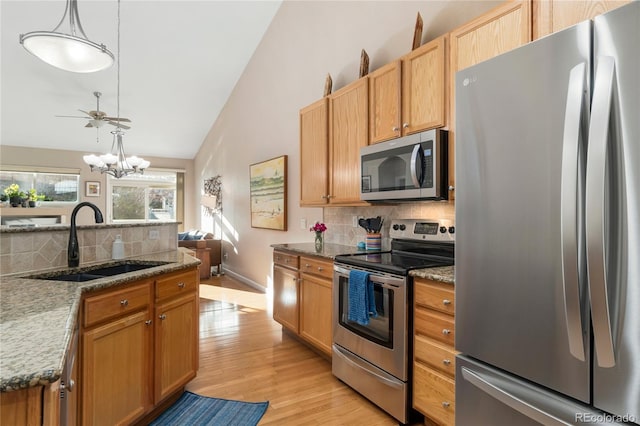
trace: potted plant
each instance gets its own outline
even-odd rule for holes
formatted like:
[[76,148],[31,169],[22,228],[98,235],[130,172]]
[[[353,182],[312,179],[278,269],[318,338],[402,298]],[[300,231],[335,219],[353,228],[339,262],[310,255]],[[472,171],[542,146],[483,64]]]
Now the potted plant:
[[20,190],[19,185],[15,184],[11,184],[6,188],[4,190],[5,195],[9,198],[10,203],[12,207],[16,207],[20,205],[25,197],[25,193]]
[[28,192],[28,203],[29,207],[36,207],[36,203],[40,198],[40,197],[37,193],[36,189],[31,188]]

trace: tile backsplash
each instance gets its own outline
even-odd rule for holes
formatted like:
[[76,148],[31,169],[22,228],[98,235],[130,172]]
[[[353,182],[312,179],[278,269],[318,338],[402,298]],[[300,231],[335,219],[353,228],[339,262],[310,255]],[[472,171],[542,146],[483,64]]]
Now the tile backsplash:
[[387,249],[390,245],[389,228],[392,219],[436,219],[455,220],[455,210],[453,202],[420,202],[418,203],[404,203],[393,205],[379,205],[364,207],[338,207],[324,208],[324,222],[328,228],[325,234],[325,241],[327,242],[351,246],[356,246],[358,242],[365,241],[366,232],[362,227],[353,227],[353,216],[366,218],[380,216],[385,220],[381,231],[382,237],[382,247]]
[[[80,248],[80,265],[87,263],[111,260],[112,245],[116,235],[121,235],[124,242],[125,257],[143,255],[177,249],[177,223],[164,223],[151,226],[147,225],[141,226],[132,225],[122,226],[79,227],[77,231]],[[11,274],[63,267],[67,266],[67,248],[69,236],[69,227],[64,227],[59,230],[49,228],[41,231],[9,232],[0,232],[0,274]],[[156,230],[158,238],[150,239],[148,233]]]

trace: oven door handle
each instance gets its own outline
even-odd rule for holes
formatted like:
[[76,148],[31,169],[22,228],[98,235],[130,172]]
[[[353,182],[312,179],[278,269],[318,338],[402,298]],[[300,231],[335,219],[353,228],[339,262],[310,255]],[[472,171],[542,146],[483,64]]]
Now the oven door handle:
[[367,373],[373,376],[377,379],[383,382],[387,385],[391,387],[398,388],[402,388],[403,384],[399,382],[391,380],[377,373],[370,368],[369,369],[365,363],[361,364],[351,359],[347,353],[341,348],[334,344],[333,347],[333,353],[356,368],[366,370]]
[[[382,286],[383,288],[392,289],[392,290],[400,288],[404,283],[404,279],[371,274],[369,278],[370,282]],[[347,278],[349,277],[349,270],[340,266],[334,265],[334,271],[339,274]]]

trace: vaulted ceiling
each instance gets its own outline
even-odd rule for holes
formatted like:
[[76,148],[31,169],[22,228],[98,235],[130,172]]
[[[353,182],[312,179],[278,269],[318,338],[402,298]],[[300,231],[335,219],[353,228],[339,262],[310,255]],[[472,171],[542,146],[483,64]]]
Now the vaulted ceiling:
[[[121,0],[120,63],[120,116],[130,118],[133,126],[125,135],[125,148],[128,154],[190,159],[194,157],[280,6],[280,1],[205,1]],[[30,0],[1,0],[0,5],[1,36],[0,91],[1,143],[5,145],[72,150],[86,152],[106,152],[111,148],[113,126],[105,125],[98,130],[85,127],[85,119],[56,117],[56,115],[83,116],[79,110],[96,110],[95,90],[101,92],[100,109],[109,115],[116,116],[117,66],[92,74],[79,74],[63,71],[46,64],[30,54],[19,43],[19,34],[39,30],[50,31],[57,25],[65,9],[65,0],[34,1]],[[79,0],[78,7],[81,23],[88,38],[95,42],[104,43],[117,57],[117,1]],[[69,27],[65,22],[60,31]]]

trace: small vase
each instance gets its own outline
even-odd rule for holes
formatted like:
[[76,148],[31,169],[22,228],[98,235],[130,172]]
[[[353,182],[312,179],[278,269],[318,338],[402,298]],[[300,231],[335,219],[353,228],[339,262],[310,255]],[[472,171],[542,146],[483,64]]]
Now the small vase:
[[321,252],[323,249],[323,233],[321,232],[315,232],[315,248],[316,252]]

